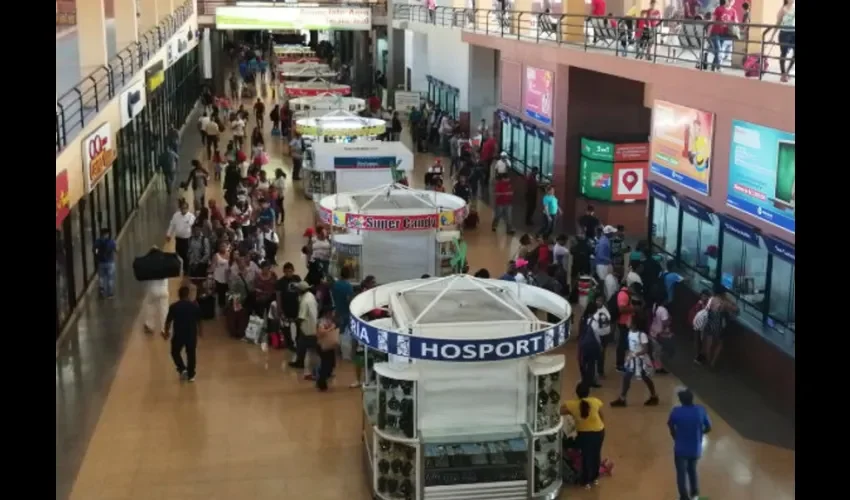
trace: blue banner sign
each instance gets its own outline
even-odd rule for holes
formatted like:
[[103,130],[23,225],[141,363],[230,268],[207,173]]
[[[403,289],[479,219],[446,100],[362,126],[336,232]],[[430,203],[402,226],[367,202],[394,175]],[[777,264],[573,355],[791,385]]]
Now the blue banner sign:
[[760,235],[757,229],[750,225],[728,216],[723,215],[721,219],[722,223],[722,229],[727,232],[737,237],[743,241],[756,247],[760,247]]
[[350,321],[351,334],[362,344],[372,349],[393,355],[431,361],[456,362],[475,362],[498,361],[521,358],[544,353],[563,345],[569,338],[569,323],[565,320],[544,330],[518,336],[478,340],[428,338],[399,333],[374,327],[360,318],[352,317]]
[[334,158],[334,169],[389,169],[396,166],[396,157],[390,156],[377,156],[375,157],[338,157]]
[[668,188],[656,182],[648,181],[651,196],[656,199],[673,206],[676,206],[676,194]]
[[704,205],[686,197],[682,197],[680,200],[683,210],[687,213],[700,220],[709,224],[713,225],[713,221],[711,217],[712,210]]
[[784,260],[792,264],[795,264],[795,247],[781,240],[768,236],[764,236],[763,240],[769,252],[775,256]]

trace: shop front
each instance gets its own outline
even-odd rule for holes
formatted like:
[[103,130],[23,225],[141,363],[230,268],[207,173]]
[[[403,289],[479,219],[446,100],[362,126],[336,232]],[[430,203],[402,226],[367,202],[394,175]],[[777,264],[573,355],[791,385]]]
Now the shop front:
[[499,150],[507,153],[510,160],[512,169],[519,175],[526,176],[533,168],[537,168],[540,182],[549,183],[553,180],[553,170],[554,162],[552,132],[502,110],[496,112],[497,123],[496,130],[499,134]]
[[57,175],[56,278],[57,339],[97,273],[93,247],[101,229],[109,229],[113,237],[117,236],[138,206],[143,194],[155,177],[157,160],[164,147],[171,124],[185,124],[199,96],[201,79],[197,49],[193,49],[162,71],[162,75],[151,73],[145,81],[129,85],[119,98],[122,104],[121,127],[116,133],[107,121],[83,140],[83,171],[86,193],[72,208],[67,204],[68,183],[67,170]]
[[443,111],[447,112],[452,119],[456,120],[460,120],[460,111],[459,107],[460,93],[459,89],[430,75],[426,75],[426,79],[428,83],[428,99]]

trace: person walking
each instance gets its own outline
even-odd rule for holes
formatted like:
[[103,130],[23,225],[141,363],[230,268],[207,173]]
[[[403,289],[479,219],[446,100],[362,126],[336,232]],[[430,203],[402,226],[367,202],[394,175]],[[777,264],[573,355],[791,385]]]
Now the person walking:
[[107,228],[101,228],[100,237],[95,241],[94,248],[94,254],[97,264],[100,292],[101,297],[106,298],[113,298],[115,290],[115,281],[116,271],[115,256],[118,250],[116,241],[111,237],[111,231]]
[[304,379],[313,380],[312,370],[313,366],[309,355],[314,352],[318,355],[320,351],[317,339],[318,309],[318,303],[315,296],[310,290],[310,285],[305,281],[299,281],[293,285],[299,294],[299,307],[297,320],[299,334],[296,343],[296,359],[288,364],[291,368],[303,369]]
[[611,407],[623,407],[627,405],[626,400],[633,378],[639,378],[643,380],[651,396],[645,401],[644,406],[658,406],[659,400],[654,383],[651,378],[653,373],[652,363],[649,357],[649,339],[646,333],[639,328],[636,319],[632,317],[629,327],[627,339],[629,351],[625,360],[624,373],[620,397],[611,403]]
[[195,222],[196,217],[193,213],[189,212],[188,204],[183,200],[181,200],[178,211],[174,213],[169,224],[166,236],[166,241],[170,242],[173,237],[175,240],[175,251],[182,260],[183,274],[189,275],[189,259],[188,255],[189,241],[192,235],[192,228]]
[[694,404],[694,396],[692,392],[684,387],[676,392],[681,406],[672,408],[667,424],[674,443],[674,457],[679,500],[691,500],[700,497],[697,469],[698,462],[702,453],[703,436],[711,431],[711,423],[704,406]]
[[[190,300],[190,288],[186,286],[181,286],[178,292],[179,300],[171,305],[168,310],[163,337],[167,340],[171,337],[171,355],[181,379],[194,383],[196,372],[196,349],[198,337],[202,336],[201,325],[202,316],[200,308],[196,302]],[[185,363],[182,353],[185,349],[186,355]]]
[[513,194],[513,186],[507,174],[503,174],[497,173],[494,189],[495,200],[494,215],[492,225],[492,232],[496,231],[500,221],[505,221],[507,234],[514,234],[512,218]]
[[605,427],[601,409],[603,405],[602,401],[594,397],[590,397],[590,387],[581,382],[576,389],[577,399],[569,400],[563,403],[561,414],[573,416],[577,435],[577,442],[582,453],[581,483],[585,489],[589,489],[598,483],[599,472],[601,464],[601,452],[604,439],[604,431]]
[[541,236],[548,238],[554,229],[556,218],[561,212],[558,200],[555,194],[555,187],[551,185],[547,187],[546,192],[542,200],[543,212],[543,224],[540,232]]

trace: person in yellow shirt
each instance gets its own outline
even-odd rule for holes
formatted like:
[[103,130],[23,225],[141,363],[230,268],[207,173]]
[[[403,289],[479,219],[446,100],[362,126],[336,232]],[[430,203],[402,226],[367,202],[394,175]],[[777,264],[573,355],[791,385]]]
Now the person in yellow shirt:
[[561,414],[572,416],[576,424],[577,440],[582,456],[581,484],[587,489],[598,484],[598,479],[601,462],[601,452],[604,439],[604,423],[601,410],[603,403],[600,399],[590,396],[590,387],[584,384],[579,384],[576,389],[577,399],[565,401],[562,406]]

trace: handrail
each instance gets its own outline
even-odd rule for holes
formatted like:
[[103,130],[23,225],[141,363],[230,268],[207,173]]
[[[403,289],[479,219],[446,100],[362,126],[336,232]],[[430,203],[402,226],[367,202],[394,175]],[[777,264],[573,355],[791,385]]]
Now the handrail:
[[57,157],[65,148],[88,123],[97,116],[104,105],[111,101],[149,60],[151,55],[161,48],[176,32],[194,12],[194,0],[188,0],[171,14],[138,38],[138,42],[133,43],[119,51],[107,65],[99,67],[66,92],[56,99],[56,151]]
[[[363,8],[367,7],[371,7],[372,15],[384,17],[388,14],[387,0],[317,0],[307,2],[308,8],[313,7],[359,7]],[[215,10],[217,7],[230,6],[236,6],[241,0],[198,0],[197,2],[199,15],[215,15]],[[296,3],[290,3],[283,0],[266,0],[267,6],[294,7],[305,7],[302,5],[300,6]]]
[[[646,18],[614,16],[601,16],[444,7],[429,8],[415,5],[394,5],[392,16],[395,21],[409,21],[460,29],[478,34],[581,49],[586,52],[607,53],[622,57],[632,57],[652,63],[687,66],[704,71],[716,70],[721,72],[765,80],[795,82],[795,74],[793,70],[795,54],[793,45],[786,47],[787,74],[783,76],[779,70],[783,46],[777,40],[779,31],[795,33],[795,28],[764,24],[722,23],[697,19],[671,18],[652,19],[653,28],[643,29]],[[739,39],[714,37],[710,33],[710,26],[721,24],[740,35]],[[720,56],[718,65],[713,69],[715,49]]]

